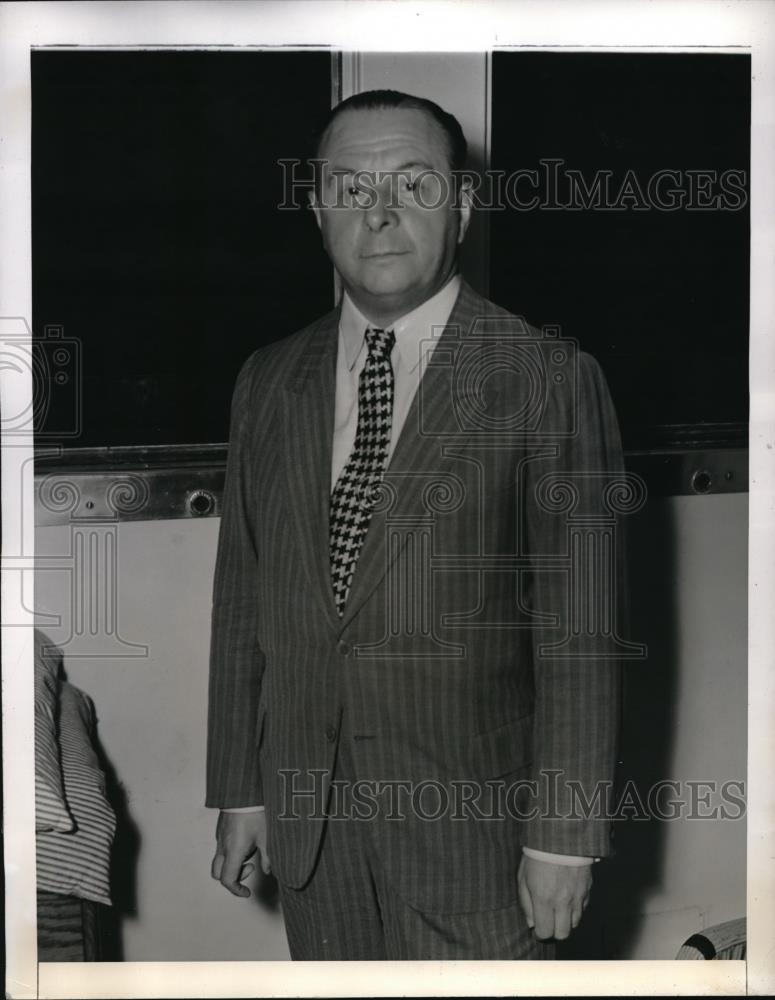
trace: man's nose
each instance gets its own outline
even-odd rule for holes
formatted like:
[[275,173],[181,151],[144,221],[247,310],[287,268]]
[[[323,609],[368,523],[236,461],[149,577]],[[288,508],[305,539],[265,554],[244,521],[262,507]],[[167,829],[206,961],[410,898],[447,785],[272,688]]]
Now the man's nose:
[[397,207],[391,200],[391,190],[388,182],[378,185],[374,185],[368,205],[364,209],[364,223],[369,230],[376,232],[385,228],[389,228],[398,224]]

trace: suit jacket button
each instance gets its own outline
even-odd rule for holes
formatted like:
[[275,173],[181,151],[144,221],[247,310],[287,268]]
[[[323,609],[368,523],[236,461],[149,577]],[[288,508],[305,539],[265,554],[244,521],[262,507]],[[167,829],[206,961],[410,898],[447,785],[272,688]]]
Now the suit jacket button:
[[333,743],[336,738],[337,732],[336,727],[330,724],[326,729],[325,734],[328,741]]
[[350,655],[352,649],[351,645],[344,641],[338,642],[338,651],[341,655],[346,657]]

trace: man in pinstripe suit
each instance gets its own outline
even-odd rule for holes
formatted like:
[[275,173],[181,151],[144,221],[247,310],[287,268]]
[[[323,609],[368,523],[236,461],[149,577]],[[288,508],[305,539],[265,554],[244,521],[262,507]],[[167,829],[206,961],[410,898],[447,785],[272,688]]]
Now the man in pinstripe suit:
[[[277,876],[292,958],[307,959],[550,958],[553,940],[567,937],[588,902],[593,862],[611,852],[604,811],[578,810],[612,780],[619,682],[609,627],[575,632],[571,620],[583,596],[568,581],[568,490],[575,510],[599,521],[603,480],[622,470],[618,428],[603,377],[593,359],[549,339],[473,292],[457,273],[456,255],[469,223],[470,198],[453,198],[452,174],[466,159],[465,139],[456,120],[432,103],[387,90],[358,95],[336,107],[321,135],[314,213],[345,293],[338,308],[292,337],[254,352],[238,375],[233,399],[229,454],[214,587],[210,682],[207,805],[220,809],[212,876],[240,897],[252,854]],[[613,607],[609,592],[595,597],[601,610]],[[615,552],[607,586],[618,583]]]

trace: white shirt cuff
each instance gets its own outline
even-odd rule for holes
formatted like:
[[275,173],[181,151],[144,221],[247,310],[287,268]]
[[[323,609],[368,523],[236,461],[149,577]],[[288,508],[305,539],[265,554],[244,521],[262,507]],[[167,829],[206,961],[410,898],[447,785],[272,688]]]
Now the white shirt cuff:
[[594,863],[600,861],[600,858],[594,857],[569,855],[547,852],[532,848],[523,846],[522,850],[525,855],[534,859],[549,863],[578,867]]
[[263,812],[266,808],[262,805],[258,805],[256,806],[225,808],[220,811],[228,813],[242,813]]

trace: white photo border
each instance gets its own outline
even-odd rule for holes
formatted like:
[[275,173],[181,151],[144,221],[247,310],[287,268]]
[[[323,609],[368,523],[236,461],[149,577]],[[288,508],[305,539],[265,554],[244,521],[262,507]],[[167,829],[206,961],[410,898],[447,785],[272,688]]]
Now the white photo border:
[[[760,995],[775,991],[775,866],[775,785],[770,778],[775,760],[775,680],[771,667],[775,650],[775,335],[775,138],[775,4],[770,0],[719,3],[685,0],[657,4],[643,0],[564,3],[560,0],[438,0],[422,3],[381,0],[273,0],[240,2],[5,3],[0,9],[0,320],[31,317],[30,148],[30,50],[43,46],[113,48],[248,48],[318,46],[350,51],[485,51],[503,47],[555,50],[744,50],[752,55],[751,269],[749,588],[749,693],[748,863],[748,958],[746,962],[597,962],[293,963],[289,962],[115,963],[37,963],[33,786],[32,627],[12,627],[31,621],[32,593],[22,594],[20,566],[33,565],[32,440],[18,437],[3,440],[3,713],[7,968],[6,995],[13,997],[143,997],[441,995]],[[0,401],[15,413],[32,394],[18,378],[3,381]]]

